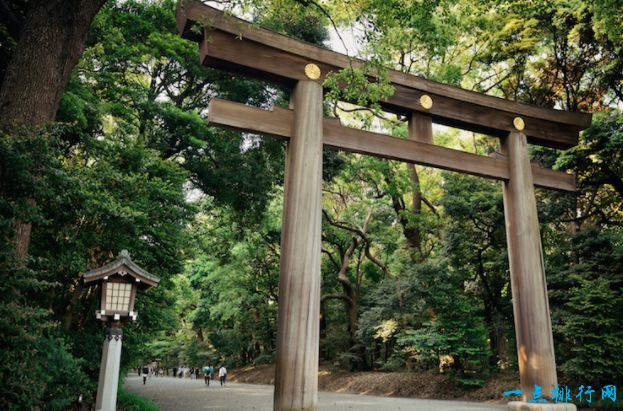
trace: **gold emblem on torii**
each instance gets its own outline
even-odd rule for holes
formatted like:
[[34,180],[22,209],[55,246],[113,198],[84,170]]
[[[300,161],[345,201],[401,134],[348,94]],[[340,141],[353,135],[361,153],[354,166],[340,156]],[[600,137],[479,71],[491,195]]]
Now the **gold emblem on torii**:
[[316,80],[320,78],[321,72],[319,68],[316,64],[310,63],[312,64],[307,64],[304,69],[305,74],[308,78],[312,80]]
[[428,110],[432,108],[433,104],[433,100],[432,99],[429,95],[425,94],[421,96],[419,100],[420,102],[420,104],[423,108]]

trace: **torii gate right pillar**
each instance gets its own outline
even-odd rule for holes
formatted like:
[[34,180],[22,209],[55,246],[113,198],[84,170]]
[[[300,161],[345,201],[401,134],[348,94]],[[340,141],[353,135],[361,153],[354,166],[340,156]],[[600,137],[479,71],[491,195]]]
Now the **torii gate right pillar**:
[[[508,157],[509,171],[509,181],[504,183],[503,195],[512,291],[512,296],[520,378],[523,401],[509,403],[510,410],[549,409],[560,409],[571,404],[543,404],[526,402],[537,398],[549,400],[557,384],[557,378],[552,331],[536,203],[526,135],[519,132],[511,132],[507,138],[501,140],[502,153]],[[535,386],[539,386],[541,391],[540,395],[534,396]],[[575,406],[565,409],[575,410]]]

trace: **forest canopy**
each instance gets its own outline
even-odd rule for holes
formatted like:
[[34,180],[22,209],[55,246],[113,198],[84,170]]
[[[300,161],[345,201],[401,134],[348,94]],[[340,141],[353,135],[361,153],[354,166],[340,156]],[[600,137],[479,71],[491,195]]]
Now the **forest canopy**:
[[[162,368],[223,363],[231,367],[273,363],[275,354],[285,150],[284,141],[209,126],[207,119],[208,102],[216,97],[259,107],[288,107],[291,91],[285,86],[263,83],[200,65],[197,46],[178,35],[174,0],[25,0],[0,3],[0,273],[0,363],[4,382],[0,392],[0,409],[66,409],[81,393],[91,403],[95,396],[104,326],[93,314],[100,304],[96,289],[83,285],[80,274],[107,263],[126,248],[138,264],[162,279],[159,287],[137,297],[138,320],[124,327],[123,369],[157,360]],[[578,146],[564,151],[530,146],[531,159],[543,166],[576,173],[576,193],[536,190],[559,382],[597,387],[623,384],[623,149],[623,3],[613,0],[404,1],[400,0],[312,1],[298,0],[231,0],[216,5],[259,25],[323,47],[335,48],[383,67],[498,97],[542,107],[594,113],[592,125],[580,134]],[[471,176],[325,149],[323,160],[320,361],[330,368],[355,372],[372,370],[447,373],[462,387],[478,387],[503,372],[518,372],[501,183]],[[408,138],[406,117],[382,111],[377,103],[394,91],[385,82],[368,83],[363,73],[341,72],[328,85],[349,84],[345,90],[330,89],[325,98],[325,114],[353,127]],[[498,138],[435,125],[432,136],[436,144],[486,156],[500,151]],[[52,44],[35,44],[34,26],[49,34]]]

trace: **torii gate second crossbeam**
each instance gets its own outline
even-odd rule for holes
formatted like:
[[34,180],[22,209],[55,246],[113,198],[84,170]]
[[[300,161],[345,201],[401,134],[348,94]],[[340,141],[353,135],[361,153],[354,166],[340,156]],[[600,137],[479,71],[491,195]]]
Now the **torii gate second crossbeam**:
[[[276,108],[270,111],[216,99],[209,104],[208,116],[211,124],[288,139],[282,232],[274,411],[316,410],[317,400],[320,283],[322,144],[338,149],[466,173],[503,181],[503,193],[520,376],[524,402],[508,403],[512,410],[526,410],[535,405],[527,402],[538,384],[542,389],[544,399],[557,384],[552,333],[535,197],[534,186],[565,191],[575,191],[574,175],[531,165],[528,153],[528,143],[566,149],[577,144],[579,131],[590,125],[591,114],[565,112],[521,104],[437,83],[391,70],[389,76],[396,92],[382,104],[385,109],[407,115],[409,119],[409,140],[342,127],[337,120],[323,118],[323,80],[328,73],[362,62],[350,62],[347,56],[324,49],[263,29],[224,14],[195,0],[179,0],[177,13],[178,26],[183,37],[199,42],[202,64],[293,87],[292,110]],[[502,154],[492,158],[436,146],[432,142],[432,122],[490,134],[500,138]],[[576,409],[570,404],[537,404],[538,409]]]

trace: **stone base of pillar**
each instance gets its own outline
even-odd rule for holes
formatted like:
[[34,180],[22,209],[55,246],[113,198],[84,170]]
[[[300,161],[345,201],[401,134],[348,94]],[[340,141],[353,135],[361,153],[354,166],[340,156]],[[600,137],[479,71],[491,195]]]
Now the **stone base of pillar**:
[[508,407],[510,411],[577,411],[575,404],[569,403],[560,403],[556,404],[548,403],[544,404],[540,403],[531,403],[519,401],[513,401],[508,403]]

